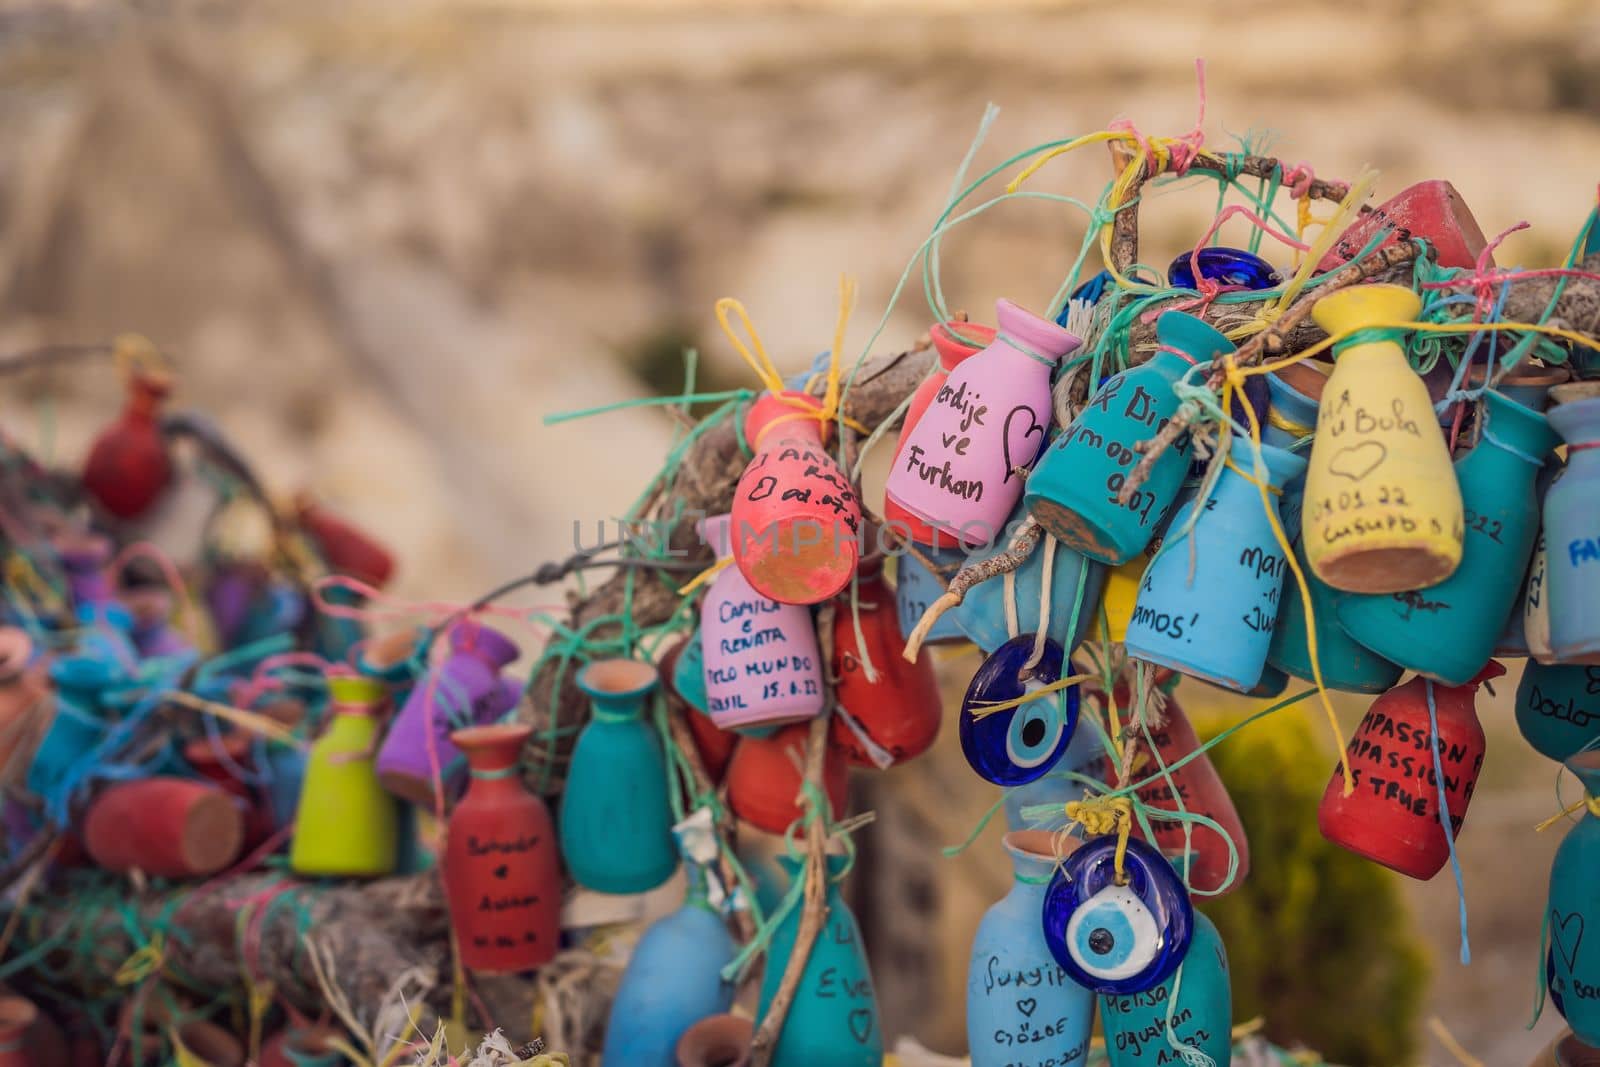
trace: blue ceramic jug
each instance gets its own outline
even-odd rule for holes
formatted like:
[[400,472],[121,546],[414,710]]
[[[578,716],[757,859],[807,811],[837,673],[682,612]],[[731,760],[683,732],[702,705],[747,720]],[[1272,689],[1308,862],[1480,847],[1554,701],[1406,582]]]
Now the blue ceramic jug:
[[1600,500],[1600,396],[1592,383],[1574,383],[1552,389],[1552,398],[1560,402],[1549,410],[1548,420],[1567,444],[1568,464],[1551,486],[1545,500],[1543,517],[1547,552],[1546,591],[1549,599],[1550,641],[1554,660],[1562,662],[1600,663],[1600,524],[1597,520],[1596,500]]
[[614,658],[593,662],[578,672],[577,685],[593,701],[593,714],[574,746],[559,810],[558,835],[567,870],[579,885],[605,893],[628,894],[645,892],[668,880],[678,865],[668,793],[669,784],[662,744],[654,725],[644,719],[646,698],[657,685],[657,673],[650,663]]
[[1280,448],[1289,449],[1314,433],[1322,393],[1328,376],[1305,362],[1289,365],[1266,376],[1269,392],[1269,403],[1266,424],[1261,427],[1261,442]]
[[1525,740],[1542,755],[1555,761],[1566,761],[1600,737],[1600,665],[1547,665],[1530,660],[1525,669],[1516,696],[1515,715],[1518,728]]
[[1550,486],[1565,465],[1565,458],[1552,453],[1547,458],[1535,482],[1537,510],[1540,521],[1527,573],[1520,587],[1517,599],[1505,627],[1497,641],[1494,653],[1497,658],[1535,656],[1549,658],[1550,649],[1548,641],[1549,625],[1548,606],[1543,593],[1548,563],[1542,520],[1544,502]]
[[[1051,804],[1059,805],[1063,817],[1066,802],[1083,800],[1086,790],[1084,782],[1067,777],[1068,773],[1081,775],[1098,781],[1108,789],[1114,785],[1112,767],[1101,736],[1103,731],[1081,719],[1058,763],[1044,776],[1017,786],[1004,788],[1004,809],[1007,827],[1010,831],[1022,831],[1034,828],[1021,814],[1027,807]],[[1081,836],[1083,827],[1074,823],[1071,828],[1072,834]]]
[[98,657],[75,655],[58,658],[50,665],[49,676],[55,687],[54,715],[34,755],[26,777],[27,789],[38,797],[53,798],[67,782],[76,766],[101,739],[105,730],[101,701],[103,694],[119,680],[119,674],[109,661]]
[[1594,888],[1600,875],[1600,798],[1600,752],[1587,752],[1570,758],[1565,765],[1581,780],[1591,808],[1570,829],[1556,853],[1551,870],[1545,919],[1549,927],[1545,974],[1552,1003],[1581,1041],[1589,1045],[1600,1045],[1600,935],[1600,896]]
[[1192,944],[1179,970],[1153,990],[1125,995],[1110,995],[1100,998],[1110,1067],[1152,1067],[1183,1062],[1176,1046],[1189,1046],[1207,1055],[1217,1067],[1227,1067],[1231,1063],[1232,1041],[1231,989],[1226,952],[1214,924],[1204,915],[1196,911]]
[[1126,638],[1128,654],[1237,691],[1248,692],[1260,682],[1284,592],[1287,561],[1273,530],[1281,488],[1305,469],[1304,458],[1267,445],[1260,448],[1268,487],[1265,505],[1255,472],[1251,441],[1235,435],[1229,449],[1229,460],[1192,529],[1186,529],[1195,501],[1176,513],[1159,553],[1145,571]]
[[1557,440],[1543,416],[1496,392],[1484,394],[1481,435],[1476,447],[1454,464],[1464,506],[1465,530],[1460,564],[1447,579],[1428,588],[1388,594],[1339,593],[1336,602],[1339,623],[1354,639],[1394,663],[1452,686],[1466,684],[1488,661],[1516,601],[1531,557],[1538,528],[1535,483],[1545,457]]
[[[872,980],[857,921],[843,900],[837,880],[844,871],[845,857],[832,855],[828,860],[827,917],[807,961],[772,1057],[773,1067],[882,1067],[884,1044]],[[769,945],[756,1018],[764,1018],[778,989],[796,939],[802,910],[796,906],[779,922]],[[780,855],[778,859],[791,879],[804,878],[802,858]]]
[[[928,607],[946,591],[947,581],[938,576],[913,555],[907,552],[896,557],[897,563],[896,589],[897,605],[903,637],[908,637]],[[967,639],[953,612],[946,612],[933,626],[924,640],[924,644],[961,642]],[[957,569],[966,561],[966,554],[958,548],[934,548],[919,545],[917,550],[937,565]]]
[[735,989],[720,973],[736,956],[737,948],[724,923],[707,902],[701,874],[691,870],[690,888],[683,906],[653,923],[638,941],[624,971],[610,1013],[601,1067],[676,1067],[675,1048],[684,1031],[703,1018],[730,1010]]
[[[1049,561],[1050,577],[1047,635],[1070,654],[1090,628],[1100,597],[1106,569],[1046,535],[1040,538],[1025,563],[1014,573],[1013,590],[1019,634],[1037,633],[1040,620],[1045,566]],[[1008,629],[1006,602],[1007,578],[998,575],[969,589],[960,605],[945,617],[953,616],[960,628],[986,655],[1014,636]],[[1019,508],[993,545],[972,553],[971,562],[978,562],[1005,551],[1025,513]],[[1071,626],[1076,605],[1077,626]]]
[[1125,506],[1116,497],[1138,457],[1132,446],[1155,435],[1181,404],[1172,387],[1194,365],[1234,351],[1236,347],[1214,328],[1193,316],[1168,311],[1156,321],[1160,347],[1149,361],[1111,377],[1093,396],[1086,407],[1040,458],[1027,482],[1023,502],[1040,524],[1068,547],[1096,561],[1115,566],[1127,561],[1149,543],[1188,473],[1191,450],[1187,435],[1158,459],[1145,482]]
[[1041,921],[1045,891],[1055,864],[1053,833],[1041,830],[1010,832],[1002,840],[1013,864],[1015,881],[1009,893],[987,911],[979,924],[970,957],[967,996],[967,1032],[972,1067],[1012,1067],[1016,1064],[1046,1062],[1073,1064],[1081,1061],[1087,1050],[1093,1024],[1094,994],[1069,979],[1044,942]]

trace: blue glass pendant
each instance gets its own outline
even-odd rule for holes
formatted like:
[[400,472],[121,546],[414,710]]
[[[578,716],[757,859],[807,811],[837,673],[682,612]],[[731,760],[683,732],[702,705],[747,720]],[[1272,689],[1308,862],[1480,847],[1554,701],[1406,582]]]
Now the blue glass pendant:
[[[1260,257],[1245,250],[1214,246],[1201,248],[1195,256],[1198,260],[1201,276],[1225,286],[1236,286],[1251,290],[1261,290],[1275,287],[1280,281],[1272,266]],[[1173,260],[1167,271],[1168,283],[1179,289],[1197,290],[1197,285],[1190,252],[1186,251]]]
[[1193,936],[1194,913],[1187,893],[1176,871],[1155,848],[1135,838],[1129,840],[1123,863],[1127,884],[1116,883],[1117,836],[1107,835],[1089,840],[1070,853],[1058,867],[1047,890],[1042,915],[1046,942],[1053,956],[1075,982],[1104,995],[1139,993],[1159,985],[1177,969],[1187,953]]
[[1058,681],[1063,675],[1064,653],[1056,642],[1046,639],[1042,658],[1025,681],[1019,675],[1034,650],[1035,636],[1027,633],[1004,642],[988,657],[975,674],[963,700],[959,722],[959,735],[963,752],[972,768],[987,781],[1008,787],[1024,784],[1044,776],[1060,759],[1070,743],[1079,717],[1079,695],[1077,685],[1013,708],[987,714],[982,713],[987,705],[1017,698]]

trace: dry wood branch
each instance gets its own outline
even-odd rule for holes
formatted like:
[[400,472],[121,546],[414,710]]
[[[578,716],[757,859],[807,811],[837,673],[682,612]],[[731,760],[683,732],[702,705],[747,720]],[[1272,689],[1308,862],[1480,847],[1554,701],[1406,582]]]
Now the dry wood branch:
[[[807,827],[805,878],[801,916],[794,943],[779,986],[755,1035],[751,1052],[751,1067],[769,1067],[788,1012],[796,994],[812,949],[827,918],[826,892],[827,876],[826,851],[828,828],[824,812],[815,812]],[[833,699],[833,681],[824,676],[825,711],[812,720],[809,728],[803,775],[813,797],[825,797],[823,774]],[[824,665],[833,663],[834,603],[830,602],[819,610],[817,620],[820,660]],[[770,967],[774,962],[770,954],[765,964]]]
[[906,661],[915,662],[928,633],[943,615],[961,604],[967,591],[984,581],[1015,571],[1025,563],[1035,549],[1043,530],[1030,514],[1019,528],[1006,551],[965,566],[951,579],[947,591],[929,606],[907,639],[904,654]]
[[[696,796],[712,795],[715,788],[706,770],[688,726],[683,719],[685,712],[670,705],[665,716],[673,744],[679,750],[690,773]],[[719,809],[721,813],[714,824],[718,842],[718,871],[723,885],[731,895],[739,884],[728,858],[737,842],[733,819],[723,804]],[[739,940],[747,943],[755,934],[754,926],[749,910],[741,909],[733,912],[733,920]]]

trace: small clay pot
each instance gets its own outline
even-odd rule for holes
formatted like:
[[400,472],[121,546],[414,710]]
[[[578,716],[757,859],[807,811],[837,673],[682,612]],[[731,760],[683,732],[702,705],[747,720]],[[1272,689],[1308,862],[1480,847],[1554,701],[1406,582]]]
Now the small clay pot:
[[719,1014],[702,1019],[684,1032],[676,1047],[676,1056],[679,1067],[748,1067],[755,1026],[750,1019],[730,1014]]
[[1600,381],[1576,381],[1554,386],[1549,390],[1551,405],[1567,404],[1600,397]]
[[221,870],[236,858],[244,841],[244,818],[233,797],[214,786],[185,779],[155,777],[111,785],[92,802],[82,832],[90,855],[104,869],[119,873],[137,868],[152,876],[174,878],[204,876]]
[[1600,1067],[1600,1051],[1582,1043],[1569,1029],[1563,1033],[1542,1050],[1529,1067]]

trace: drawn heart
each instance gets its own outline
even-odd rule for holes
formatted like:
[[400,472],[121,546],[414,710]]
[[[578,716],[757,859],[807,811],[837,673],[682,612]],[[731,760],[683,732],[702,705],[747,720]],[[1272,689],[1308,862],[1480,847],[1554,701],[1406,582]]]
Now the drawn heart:
[[1569,974],[1575,969],[1575,961],[1584,931],[1584,918],[1579,912],[1563,916],[1559,911],[1551,910],[1551,932],[1553,947],[1560,954]]
[[502,879],[507,877],[509,870],[508,865],[502,864],[491,872],[495,878]]
[[874,1023],[873,1013],[871,1009],[862,1008],[853,1010],[848,1017],[848,1026],[856,1041],[860,1044],[866,1044],[872,1032]]
[[1017,1009],[1025,1016],[1030,1018],[1036,1009],[1037,1005],[1035,998],[1026,998],[1021,1000],[1017,1001]]
[[[1002,484],[1010,480],[1019,468],[1026,470],[1032,463],[1045,443],[1046,427],[1038,423],[1032,408],[1025,405],[1015,408],[1007,415],[1002,428],[1002,445],[1005,473]],[[1020,432],[1017,442],[1013,446],[1013,420],[1026,416],[1026,429],[1019,428]],[[1034,434],[1038,434],[1039,442],[1030,448],[1029,441]]]
[[1383,443],[1369,440],[1340,449],[1329,458],[1329,469],[1330,473],[1355,481],[1359,481],[1368,475],[1386,459],[1387,449]]

